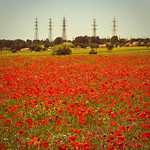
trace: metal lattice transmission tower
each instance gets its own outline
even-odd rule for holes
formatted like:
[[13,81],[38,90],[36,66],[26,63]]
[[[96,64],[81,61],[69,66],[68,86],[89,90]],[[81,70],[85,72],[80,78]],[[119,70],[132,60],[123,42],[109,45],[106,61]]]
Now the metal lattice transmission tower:
[[92,24],[93,28],[92,31],[93,29],[93,36],[96,37],[96,29],[97,31],[96,26],[97,26],[96,23],[96,19],[93,20],[93,26]]
[[64,16],[63,21],[63,26],[62,24],[63,27],[62,32],[62,36],[63,40],[67,40],[66,27],[66,20]]
[[115,36],[117,35],[117,27],[116,22],[117,24],[116,17],[114,17],[113,20],[113,24],[112,35]]
[[53,39],[52,38],[52,19],[50,17],[49,22],[49,34],[48,38],[51,43]]
[[38,18],[36,16],[35,21],[35,35],[34,40],[39,40],[38,31]]

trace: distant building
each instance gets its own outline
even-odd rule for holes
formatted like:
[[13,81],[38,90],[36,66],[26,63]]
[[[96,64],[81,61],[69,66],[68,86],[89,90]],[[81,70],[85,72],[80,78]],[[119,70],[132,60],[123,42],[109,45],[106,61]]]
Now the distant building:
[[126,43],[126,46],[129,47],[134,47],[138,46],[138,42],[133,42],[132,44],[128,43]]
[[126,47],[130,47],[131,44],[130,43],[126,43]]
[[87,49],[92,49],[89,47],[89,46],[85,48]]
[[133,42],[133,43],[129,45],[132,47],[134,47],[138,46],[138,42]]

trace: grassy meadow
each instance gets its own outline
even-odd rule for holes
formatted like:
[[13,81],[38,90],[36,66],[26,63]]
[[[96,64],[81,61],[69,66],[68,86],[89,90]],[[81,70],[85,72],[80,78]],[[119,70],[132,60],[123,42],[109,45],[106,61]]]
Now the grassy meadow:
[[[105,55],[120,54],[134,54],[143,53],[147,53],[150,51],[145,47],[114,47],[112,51],[108,51],[107,48],[99,48],[94,50],[97,51],[98,55]],[[3,51],[3,52],[0,56],[0,57],[4,57],[19,56],[51,56],[52,54],[52,52],[45,51],[41,52],[33,52],[27,51],[29,52],[23,52],[19,51],[16,53],[12,53],[8,51]],[[92,49],[86,49],[78,48],[80,49],[74,48],[76,49],[72,49],[72,55],[89,55],[89,51]]]

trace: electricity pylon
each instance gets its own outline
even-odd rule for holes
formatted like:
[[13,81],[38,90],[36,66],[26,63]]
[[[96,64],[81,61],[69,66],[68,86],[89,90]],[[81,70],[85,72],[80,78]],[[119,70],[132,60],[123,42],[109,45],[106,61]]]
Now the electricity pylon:
[[117,35],[117,28],[116,30],[117,26],[116,24],[117,22],[115,16],[113,19],[113,24],[112,35],[115,36]]
[[52,40],[52,21],[50,17],[49,22],[49,37],[48,35],[49,42],[52,42],[53,38]]
[[35,21],[35,35],[34,40],[39,40],[38,31],[38,18],[36,16]]
[[96,19],[93,20],[93,26],[92,24],[93,28],[92,31],[93,29],[93,36],[96,37],[96,29],[97,31],[96,26],[97,26],[96,23]]
[[66,20],[64,16],[63,21],[63,26],[62,24],[63,27],[62,32],[62,36],[63,40],[67,40],[66,27]]

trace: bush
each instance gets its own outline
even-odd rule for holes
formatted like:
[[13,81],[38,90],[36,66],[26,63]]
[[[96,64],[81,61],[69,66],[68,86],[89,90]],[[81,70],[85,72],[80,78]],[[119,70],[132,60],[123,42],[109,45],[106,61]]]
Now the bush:
[[42,51],[46,51],[46,48],[43,48]]
[[39,46],[37,46],[34,50],[37,52],[41,51],[43,49]]
[[53,51],[53,55],[69,55],[73,52],[72,51],[69,47],[69,46],[62,44],[58,45],[57,45],[51,50]]
[[71,48],[75,48],[75,45],[73,44],[68,46]]
[[18,50],[14,49],[13,48],[12,53],[16,53],[17,51]]
[[89,45],[91,49],[95,48],[99,48],[99,45],[94,43],[90,43]]
[[12,52],[15,48],[16,51],[18,51],[22,48],[18,45],[12,45],[11,50]]
[[88,52],[90,53],[88,54],[96,54],[98,53],[93,50],[92,50]]
[[38,46],[33,44],[32,45],[31,44],[29,48],[31,51],[35,51],[35,48]]
[[38,52],[42,50],[42,48],[40,46],[36,45],[32,44],[34,45],[31,45],[29,49],[32,51],[34,51]]
[[75,47],[79,49],[80,48],[81,48],[79,45]]

